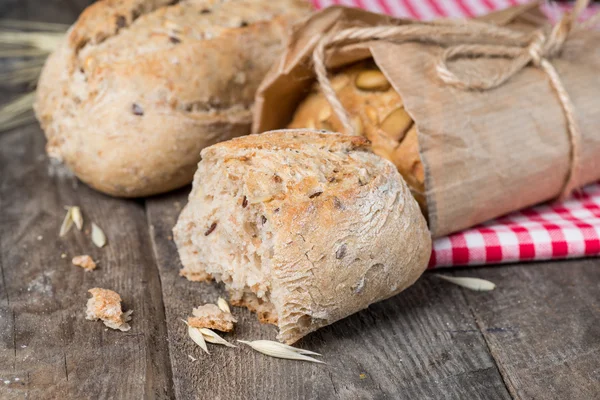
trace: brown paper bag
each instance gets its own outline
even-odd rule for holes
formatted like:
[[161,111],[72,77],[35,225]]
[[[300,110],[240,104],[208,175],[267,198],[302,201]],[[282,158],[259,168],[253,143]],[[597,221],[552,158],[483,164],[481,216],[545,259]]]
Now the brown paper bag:
[[[546,73],[538,66],[528,65],[498,87],[487,90],[467,90],[450,85],[440,80],[436,69],[437,61],[448,46],[482,42],[477,36],[457,41],[451,35],[433,44],[425,40],[397,43],[382,39],[329,48],[324,61],[329,69],[372,57],[402,98],[406,110],[414,120],[418,131],[420,154],[424,167],[429,226],[433,236],[440,236],[469,227],[509,212],[557,197],[562,193],[566,182],[577,166],[576,187],[600,179],[600,32],[588,30],[574,31],[570,33],[559,54],[549,60],[556,70],[574,108],[574,116],[578,124],[578,148],[574,149],[564,110]],[[258,91],[256,99],[254,133],[285,127],[290,121],[297,104],[305,97],[315,79],[312,62],[312,53],[317,43],[324,35],[350,27],[421,24],[413,21],[396,19],[355,9],[333,7],[316,14],[296,31],[285,54],[266,77]],[[531,32],[548,23],[535,5],[524,5],[486,16],[480,19],[496,25],[504,25],[518,32]],[[473,59],[460,59],[451,64],[452,70],[490,73],[506,67],[512,60],[480,57]],[[489,44],[503,44],[492,40]]]

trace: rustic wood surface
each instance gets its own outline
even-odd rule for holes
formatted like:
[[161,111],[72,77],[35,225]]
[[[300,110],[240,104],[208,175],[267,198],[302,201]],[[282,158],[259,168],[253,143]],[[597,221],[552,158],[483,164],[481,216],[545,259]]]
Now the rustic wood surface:
[[[51,163],[44,154],[45,140],[37,124],[0,134],[0,399],[54,399],[58,398],[133,399],[139,398],[290,399],[600,399],[600,260],[593,259],[457,270],[449,274],[476,276],[494,281],[498,289],[485,293],[470,292],[426,274],[406,292],[305,337],[298,345],[322,353],[326,366],[269,358],[244,347],[233,349],[210,345],[210,357],[192,343],[180,318],[186,318],[193,306],[216,301],[223,289],[214,285],[189,282],[178,275],[180,265],[170,232],[190,188],[143,200],[120,200],[101,195],[78,182],[65,168]],[[86,290],[95,286],[113,289],[122,295],[125,308],[134,310],[130,332],[107,330],[100,322],[85,321]],[[89,0],[20,1],[0,1],[0,16],[71,23]],[[240,323],[227,340],[275,338],[275,327],[259,324],[251,313],[235,308]],[[83,233],[73,229],[65,238],[57,237],[66,204],[81,206],[86,224]],[[92,273],[71,265],[71,256],[90,253],[100,264]],[[92,245],[88,230],[93,220],[107,233],[108,245],[100,250]],[[14,89],[1,89],[0,105],[15,93]]]

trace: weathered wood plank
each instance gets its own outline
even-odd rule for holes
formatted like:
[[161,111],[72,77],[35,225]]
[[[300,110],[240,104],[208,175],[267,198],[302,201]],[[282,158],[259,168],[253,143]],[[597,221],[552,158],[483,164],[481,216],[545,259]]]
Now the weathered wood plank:
[[[176,396],[181,399],[197,398],[210,393],[212,398],[229,399],[257,398],[356,399],[458,399],[505,399],[510,398],[461,292],[427,275],[406,292],[308,336],[298,345],[323,353],[327,366],[269,358],[244,347],[235,350],[211,345],[211,355],[207,356],[188,338],[185,326],[179,319],[190,315],[192,307],[208,302],[214,302],[222,292],[215,285],[188,281],[177,275],[180,265],[171,232],[181,207],[185,204],[188,188],[177,193],[153,198],[147,201],[147,211],[161,277],[169,335],[170,352]],[[245,310],[235,307],[234,312],[240,320],[234,333],[225,337],[230,340],[274,339],[276,333],[274,327],[259,324],[254,316]],[[192,361],[187,355],[195,357],[199,361]]]
[[600,397],[600,259],[595,259],[577,260],[504,267],[492,267],[469,270],[468,274],[491,280],[498,285],[497,289],[485,296],[466,291],[465,295],[512,395],[520,399],[555,399],[588,400]]
[[[109,198],[91,190],[68,175],[65,168],[51,166],[44,154],[44,138],[38,127],[33,125],[20,130],[0,134],[0,319],[0,398],[33,398],[37,399],[76,398],[167,398],[172,396],[171,378],[160,284],[153,255],[143,203]],[[129,332],[107,330],[102,323],[84,320],[88,288],[101,287],[116,290],[123,297],[125,309],[134,309],[132,328]],[[86,223],[84,233],[73,229],[64,239],[57,236],[65,212],[64,205],[81,205]],[[71,265],[71,256],[87,253],[99,262],[99,268],[91,273]],[[109,241],[106,247],[99,249],[92,244],[89,235],[90,221],[95,221],[104,229]]]

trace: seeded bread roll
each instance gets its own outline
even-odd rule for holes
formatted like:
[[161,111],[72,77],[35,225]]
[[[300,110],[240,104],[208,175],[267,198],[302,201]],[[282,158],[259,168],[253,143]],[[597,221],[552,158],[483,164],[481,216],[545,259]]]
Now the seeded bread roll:
[[424,219],[415,200],[394,165],[368,150],[368,141],[361,137],[307,130],[281,130],[234,139],[204,149],[189,199],[174,229],[174,236],[183,266],[182,275],[194,280],[211,279],[224,283],[229,292],[232,304],[243,305],[258,312],[262,320],[278,325],[280,341],[293,343],[308,333],[365,308],[370,304],[395,295],[414,282],[426,268],[431,250],[431,239]]
[[[371,141],[373,152],[393,162],[406,181],[411,191],[423,210],[426,210],[426,201],[424,193],[424,171],[419,154],[416,128],[409,114],[404,110],[402,100],[373,62],[362,62],[341,70],[331,77],[332,85],[343,105],[350,114],[357,134],[365,136]],[[288,128],[301,128],[324,129],[332,131],[343,132],[344,128],[319,89],[319,84],[315,83],[313,90],[298,107]]]
[[251,109],[256,88],[271,65],[281,52],[292,24],[309,14],[309,3],[302,0],[180,0],[103,0],[89,6],[71,28],[59,49],[48,59],[40,79],[35,108],[37,117],[48,138],[47,151],[53,157],[64,161],[80,179],[100,191],[117,196],[132,197],[149,195],[170,190],[191,182],[202,148],[211,144],[250,133]]

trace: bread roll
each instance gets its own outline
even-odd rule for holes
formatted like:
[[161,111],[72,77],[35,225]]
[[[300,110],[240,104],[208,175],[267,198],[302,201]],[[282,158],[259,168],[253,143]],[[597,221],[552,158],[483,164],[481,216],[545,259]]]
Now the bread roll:
[[[339,71],[331,77],[332,86],[351,117],[357,134],[365,136],[371,141],[373,152],[393,162],[406,181],[411,191],[423,210],[426,210],[426,201],[424,191],[424,171],[419,154],[416,128],[409,114],[404,110],[402,100],[383,74],[372,61],[355,64]],[[289,128],[312,128],[343,132],[344,128],[319,89],[319,84],[315,83],[312,91],[297,108]]]
[[309,3],[302,0],[180,0],[103,0],[89,6],[70,29],[62,45],[48,59],[40,79],[35,110],[48,139],[47,151],[53,157],[63,160],[81,180],[100,191],[117,196],[132,197],[149,195],[174,189],[190,182],[199,160],[199,151],[207,145],[250,133],[251,109],[256,88],[268,69],[281,52],[292,24],[309,13]]
[[431,250],[431,241],[424,217],[401,176],[390,162],[367,150],[368,143],[363,137],[304,130],[280,130],[231,140],[204,149],[194,180],[188,203],[182,212],[174,229],[174,236],[183,266],[182,275],[194,280],[214,279],[225,284],[233,305],[244,305],[259,313],[260,320],[278,325],[280,341],[293,343],[308,333],[367,307],[371,303],[393,296],[414,282],[426,268]]

